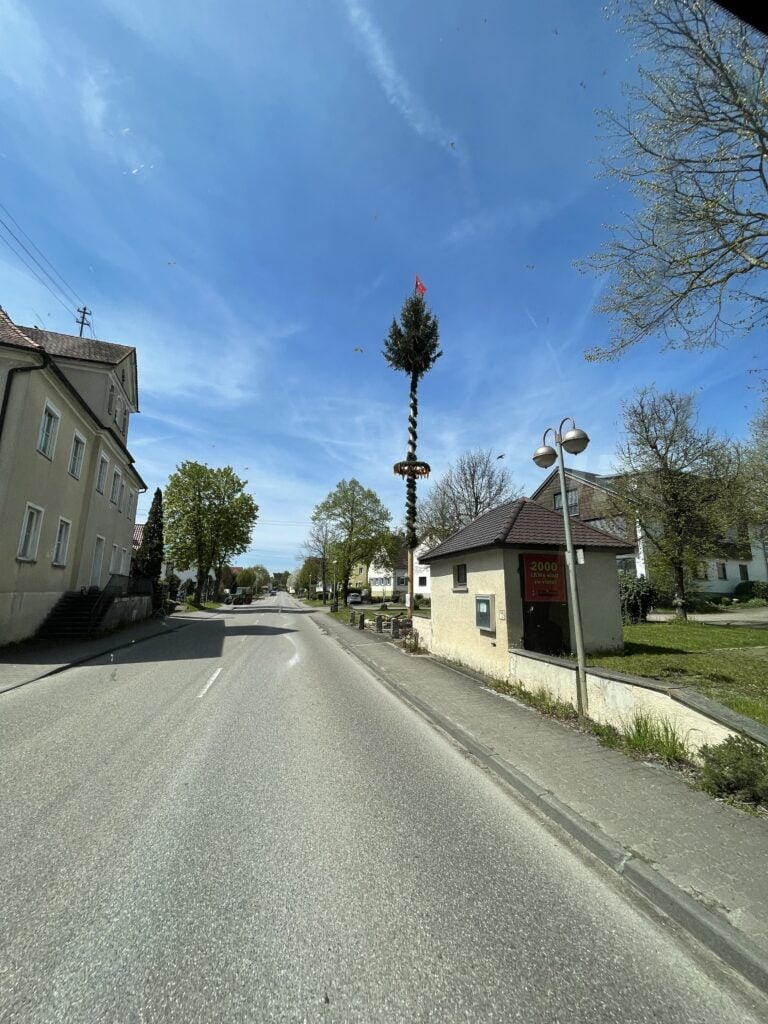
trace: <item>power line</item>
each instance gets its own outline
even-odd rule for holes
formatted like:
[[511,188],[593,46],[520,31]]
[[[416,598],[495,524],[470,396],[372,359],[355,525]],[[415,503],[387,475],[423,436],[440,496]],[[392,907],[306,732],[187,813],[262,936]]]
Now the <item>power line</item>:
[[70,317],[73,315],[72,309],[66,305],[59,296],[40,275],[36,272],[34,268],[28,264],[21,254],[14,249],[12,245],[4,235],[0,232],[0,239],[7,245],[10,250],[48,291],[66,311]]
[[[30,251],[0,216],[0,223],[17,243],[48,279],[53,286],[63,295],[66,300],[70,298],[66,293],[50,274]],[[19,253],[16,254],[21,258]]]
[[2,203],[0,203],[0,208],[13,223],[45,262],[64,285],[74,299],[84,303],[84,301],[66,280],[25,231],[18,222]]

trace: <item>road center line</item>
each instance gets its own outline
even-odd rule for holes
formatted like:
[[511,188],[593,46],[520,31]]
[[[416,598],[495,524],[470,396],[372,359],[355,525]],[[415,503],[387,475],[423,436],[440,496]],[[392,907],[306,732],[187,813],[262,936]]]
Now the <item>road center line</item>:
[[198,694],[198,699],[203,697],[216,679],[222,671],[223,666],[221,666],[215,670],[215,671],[204,687],[200,694]]

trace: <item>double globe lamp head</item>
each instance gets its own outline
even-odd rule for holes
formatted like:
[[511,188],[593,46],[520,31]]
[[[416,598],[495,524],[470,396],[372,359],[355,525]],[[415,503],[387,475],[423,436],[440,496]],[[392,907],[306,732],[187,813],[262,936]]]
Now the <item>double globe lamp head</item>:
[[[551,428],[544,433],[543,442],[546,441],[547,434],[551,431],[555,434],[555,440],[560,443],[565,451],[572,455],[576,455],[584,451],[589,443],[589,438],[586,432],[576,427],[572,420],[573,427],[562,436]],[[536,465],[543,469],[548,469],[554,464],[557,458],[557,450],[549,444],[543,443],[535,452],[532,457]]]

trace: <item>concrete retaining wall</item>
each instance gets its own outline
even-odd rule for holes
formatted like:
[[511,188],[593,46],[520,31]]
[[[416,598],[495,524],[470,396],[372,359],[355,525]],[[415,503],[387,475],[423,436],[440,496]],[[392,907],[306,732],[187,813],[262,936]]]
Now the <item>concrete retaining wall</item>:
[[[671,683],[592,668],[587,670],[588,716],[596,722],[613,725],[622,732],[634,713],[641,712],[675,725],[693,750],[698,750],[703,744],[719,744],[730,735],[744,734],[768,747],[768,728],[684,687]],[[546,690],[552,697],[576,707],[577,668],[574,662],[519,649],[508,651],[508,682],[518,683],[528,691]],[[421,647],[442,657],[442,651],[434,649],[432,620],[415,617],[414,629]]]
[[123,625],[144,620],[152,615],[152,597],[147,595],[132,595],[128,596],[116,597],[106,614],[99,627],[100,631],[106,632]]
[[[587,670],[588,716],[596,722],[613,725],[622,732],[635,713],[647,713],[657,719],[675,725],[694,751],[705,744],[719,744],[730,735],[744,734],[768,746],[768,728],[682,686],[644,677],[637,677],[593,668]],[[511,650],[509,680],[519,684],[529,691],[544,689],[553,697],[576,707],[577,668],[573,662],[527,651]]]

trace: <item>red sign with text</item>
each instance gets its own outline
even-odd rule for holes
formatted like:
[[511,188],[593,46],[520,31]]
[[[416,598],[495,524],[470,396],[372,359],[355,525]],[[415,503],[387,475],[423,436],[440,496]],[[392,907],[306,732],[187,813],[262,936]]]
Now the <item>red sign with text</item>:
[[523,554],[524,591],[525,601],[541,602],[564,603],[566,599],[565,576],[565,561],[562,555],[555,555]]

